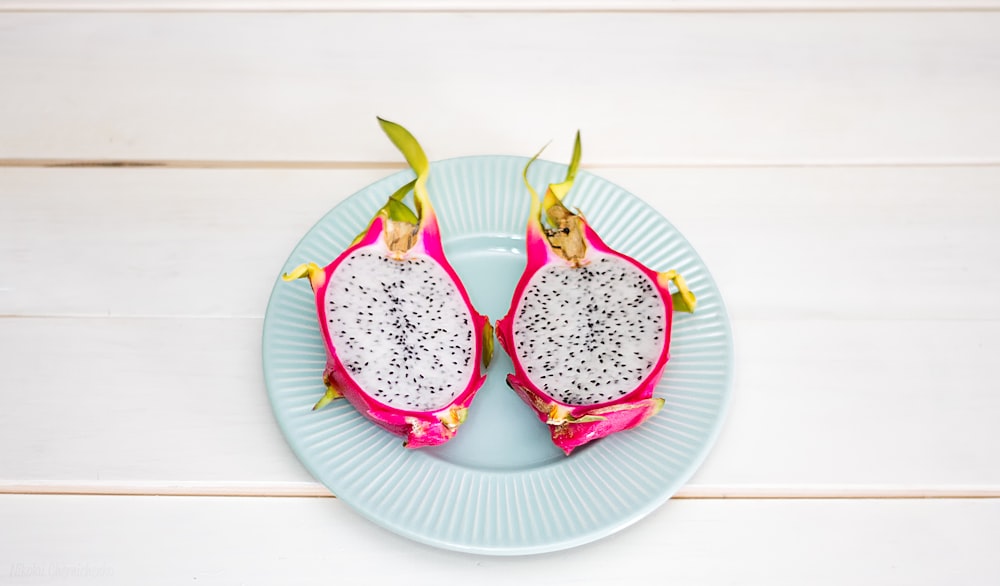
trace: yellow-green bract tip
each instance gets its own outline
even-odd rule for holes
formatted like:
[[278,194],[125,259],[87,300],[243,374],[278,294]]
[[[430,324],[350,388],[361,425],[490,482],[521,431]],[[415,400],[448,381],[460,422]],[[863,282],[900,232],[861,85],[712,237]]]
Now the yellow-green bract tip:
[[393,143],[400,151],[411,167],[418,176],[426,175],[429,169],[429,162],[423,150],[413,135],[402,126],[396,123],[377,117],[378,122],[383,130]]
[[677,290],[671,294],[672,301],[674,310],[689,313],[694,313],[697,302],[695,295],[690,290],[684,278],[674,270],[670,270],[658,274],[658,280],[662,287],[666,287],[669,282],[673,283]]
[[571,189],[574,183],[582,154],[581,133],[577,131],[574,143],[574,148],[570,164],[568,168],[566,176],[563,182],[556,184],[551,184],[548,189],[553,195],[561,201]]
[[430,171],[430,165],[425,153],[413,135],[399,124],[377,117],[379,123],[383,130],[393,143],[400,151],[417,176],[414,186],[414,206],[421,223],[421,228],[425,218],[425,214],[432,217],[433,211],[426,188],[426,184]]
[[538,159],[549,143],[546,143],[529,161],[525,166],[522,173],[523,180],[532,198],[529,214],[529,219],[537,220],[539,227],[541,224],[541,201],[537,192],[533,187],[528,179],[528,171],[532,164]]

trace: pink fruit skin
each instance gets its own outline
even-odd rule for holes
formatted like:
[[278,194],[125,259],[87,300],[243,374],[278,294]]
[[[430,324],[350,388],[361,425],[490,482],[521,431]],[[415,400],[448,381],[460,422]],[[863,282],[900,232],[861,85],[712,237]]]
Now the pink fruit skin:
[[[485,377],[479,369],[483,353],[482,332],[488,320],[476,312],[463,285],[444,256],[438,224],[432,210],[428,209],[423,220],[419,239],[409,252],[422,252],[435,259],[454,282],[466,305],[470,310],[475,332],[474,371],[465,389],[450,404],[435,411],[406,411],[383,404],[364,392],[343,366],[332,343],[325,316],[325,295],[331,276],[342,261],[356,249],[380,245],[385,221],[383,217],[376,217],[363,238],[355,245],[350,247],[323,269],[325,274],[318,287],[314,286],[317,314],[321,324],[328,358],[323,380],[329,380],[346,399],[363,415],[384,429],[403,438],[407,448],[439,445],[451,439],[476,393],[483,385]],[[452,422],[447,425],[442,419]]]
[[[508,385],[529,405],[535,410],[542,421],[548,423],[553,442],[568,455],[578,446],[614,433],[635,427],[659,411],[663,401],[651,397],[668,359],[673,309],[671,294],[665,283],[658,279],[658,274],[631,258],[608,247],[581,216],[582,235],[587,245],[587,251],[584,262],[595,252],[617,256],[631,263],[649,277],[656,287],[663,302],[666,323],[664,344],[658,360],[647,377],[630,393],[613,401],[591,405],[569,405],[551,397],[531,382],[516,354],[512,328],[517,306],[531,278],[538,270],[551,263],[570,263],[552,251],[537,222],[529,222],[526,241],[527,266],[515,289],[508,314],[497,322],[496,331],[498,340],[513,362],[515,372],[507,375]],[[561,413],[570,415],[564,423],[552,423],[550,416],[554,406]],[[572,422],[590,415],[602,417],[599,421]]]

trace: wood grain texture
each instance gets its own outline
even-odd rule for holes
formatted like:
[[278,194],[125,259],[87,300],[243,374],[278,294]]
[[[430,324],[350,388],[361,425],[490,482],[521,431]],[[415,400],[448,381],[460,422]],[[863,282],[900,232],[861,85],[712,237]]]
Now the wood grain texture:
[[[994,270],[1000,259],[1000,167],[940,168],[624,169],[594,168],[590,170],[639,196],[674,223],[700,253],[718,281],[730,311],[738,318],[875,319],[1000,319],[1000,275]],[[262,316],[273,284],[294,245],[327,211],[355,191],[393,171],[384,169],[336,170],[0,169],[0,316]],[[61,286],[52,286],[52,275],[59,275]]]
[[[376,113],[408,124],[437,158],[468,154],[534,152],[541,144],[583,128],[590,164],[787,163],[976,163],[1000,161],[1000,75],[998,12],[769,13],[377,13],[7,13],[0,14],[0,71],[6,86],[0,94],[0,159],[397,161],[396,154],[373,125]],[[419,37],[404,50],[385,39],[401,39]]]
[[[593,169],[648,200],[687,234],[716,275],[737,325],[737,393],[722,439],[686,495],[988,495],[1000,488],[992,431],[1000,406],[991,390],[991,357],[1000,351],[995,273],[1000,207],[993,196],[1000,186],[997,168],[685,169]],[[0,347],[10,348],[3,358],[3,445],[11,446],[0,460],[5,490],[210,493],[215,494],[322,494],[286,448],[272,421],[260,377],[259,328],[267,297],[289,250],[310,225],[345,195],[388,173],[386,169],[308,170],[7,169],[0,172],[6,195],[0,201],[0,308]],[[213,446],[213,458],[198,457],[201,446]]]
[[[953,494],[980,496],[1000,493],[1000,446],[992,440],[1000,410],[1000,396],[994,392],[991,357],[1000,353],[1000,322],[947,321],[781,320],[736,320],[736,387],[728,418],[713,452],[689,485],[685,496],[799,496]],[[260,321],[256,319],[49,318],[0,320],[0,446],[0,480],[8,491],[52,484],[63,491],[98,489],[105,492],[164,492],[315,494],[317,488],[286,445],[271,414],[260,367]]]
[[[1000,348],[1000,108],[1000,0],[416,0],[209,0],[0,0],[0,584],[208,584],[569,583],[978,585],[1000,583],[1000,450],[994,362]],[[437,159],[470,154],[530,154],[551,138],[547,158],[566,161],[573,130],[583,129],[587,168],[637,194],[674,223],[707,261],[730,307],[736,336],[736,387],[728,421],[708,460],[678,497],[635,525],[599,543],[552,555],[499,559],[453,554],[409,542],[368,523],[309,477],[284,442],[270,411],[260,371],[261,314],[286,255],[314,221],[347,195],[402,166],[374,123],[376,113],[405,122]]]
[[143,12],[166,11],[257,11],[280,12],[299,11],[322,12],[371,12],[382,11],[405,12],[592,12],[682,12],[753,11],[903,11],[926,10],[943,11],[986,10],[1000,8],[998,0],[964,0],[953,2],[944,0],[803,0],[530,0],[293,0],[286,2],[271,0],[158,0],[147,2],[135,0],[40,0],[33,2],[22,0],[0,0],[0,11],[138,11]]
[[[651,583],[775,585],[836,585],[861,581],[886,585],[991,584],[1000,578],[1000,562],[994,554],[1000,543],[1000,500],[876,501],[672,501],[632,527],[599,542],[556,554],[506,558],[493,558],[453,553],[413,544],[363,520],[340,501],[323,499],[120,497],[49,497],[0,495],[0,516],[10,528],[0,534],[0,566],[5,584],[39,584],[38,571],[48,584],[169,584],[186,583],[233,584],[320,583],[381,584],[396,582],[419,585],[440,584],[442,571],[454,582],[490,584],[605,584],[610,565],[620,583]],[[169,563],[163,561],[163,552],[169,552]]]

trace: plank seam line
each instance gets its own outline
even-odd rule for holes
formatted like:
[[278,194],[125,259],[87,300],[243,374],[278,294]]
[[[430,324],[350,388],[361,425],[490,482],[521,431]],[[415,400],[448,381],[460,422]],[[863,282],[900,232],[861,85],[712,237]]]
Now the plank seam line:
[[[787,500],[804,501],[808,500],[821,501],[866,500],[1000,500],[1000,493],[987,495],[953,495],[949,494],[931,495],[883,495],[879,494],[869,495],[864,494],[838,495],[745,495],[741,494],[723,495],[705,495],[677,494],[670,498],[674,500],[719,500],[764,501]],[[304,498],[337,499],[335,494],[287,494],[245,493],[234,494],[218,492],[182,492],[160,491],[143,492],[93,491],[50,491],[34,492],[6,491],[0,490],[0,496],[112,496],[202,498],[207,497],[230,498]]]
[[871,13],[991,13],[1000,11],[1000,6],[974,5],[902,5],[846,6],[825,5],[813,6],[803,5],[741,6],[727,5],[709,7],[696,5],[663,7],[659,8],[637,7],[602,8],[598,7],[530,7],[524,6],[504,8],[494,6],[481,8],[469,7],[408,7],[364,8],[357,6],[339,8],[310,6],[271,8],[228,6],[181,7],[151,6],[98,6],[84,7],[21,5],[0,6],[0,13],[109,13],[132,14],[167,13],[214,14],[220,13],[263,14],[354,13],[358,14],[387,13],[410,14],[647,14],[778,14]]
[[[322,487],[292,489],[256,488],[237,489],[233,487],[148,487],[136,488],[105,486],[85,487],[61,486],[22,486],[14,485],[0,486],[0,495],[43,496],[159,496],[257,498],[338,498]],[[1000,488],[990,488],[968,491],[927,488],[915,488],[898,492],[874,490],[826,491],[822,490],[784,493],[734,489],[726,491],[683,489],[671,498],[681,500],[960,500],[1000,499]]]
[[[249,160],[245,161],[209,160],[172,160],[62,159],[47,158],[31,159],[7,158],[0,160],[0,168],[93,169],[118,169],[122,168],[155,169],[229,169],[252,170],[366,170],[376,169],[403,170],[407,165],[398,162],[380,161],[307,161]],[[759,162],[732,160],[721,160],[709,162],[682,161],[658,163],[632,163],[592,162],[581,166],[585,169],[631,169],[640,170],[702,168],[740,168],[753,169],[784,168],[961,168],[1000,167],[1000,159],[964,160],[944,160],[923,161],[903,160],[876,160],[870,161],[830,160],[775,162]]]

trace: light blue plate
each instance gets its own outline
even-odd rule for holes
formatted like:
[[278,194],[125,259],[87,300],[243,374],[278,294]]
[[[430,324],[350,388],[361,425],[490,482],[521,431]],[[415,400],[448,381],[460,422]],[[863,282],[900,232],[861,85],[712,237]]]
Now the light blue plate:
[[[487,378],[457,436],[445,446],[407,451],[399,438],[378,429],[342,400],[319,412],[310,409],[325,392],[321,380],[325,355],[308,282],[277,280],[266,313],[263,338],[264,377],[275,416],[290,446],[314,477],[362,515],[393,532],[433,546],[480,554],[507,555],[549,552],[592,542],[634,523],[668,500],[702,462],[720,429],[732,382],[732,337],[720,293],[698,255],[669,222],[637,198],[605,180],[583,172],[566,202],[581,209],[607,243],[657,270],[677,269],[699,299],[695,314],[675,314],[670,361],[655,394],[667,401],[664,410],[640,427],[585,446],[567,458],[550,441],[546,427],[504,383],[512,364],[499,347]],[[441,224],[446,252],[478,310],[495,320],[506,314],[515,284],[524,267],[524,237],[529,198],[521,180],[525,157],[485,156],[433,162],[429,187]],[[294,249],[281,272],[310,261],[325,265],[345,248],[389,195],[414,176],[408,171],[389,176],[351,196],[320,220]],[[540,160],[531,168],[531,180],[538,188],[562,180],[567,167]]]

